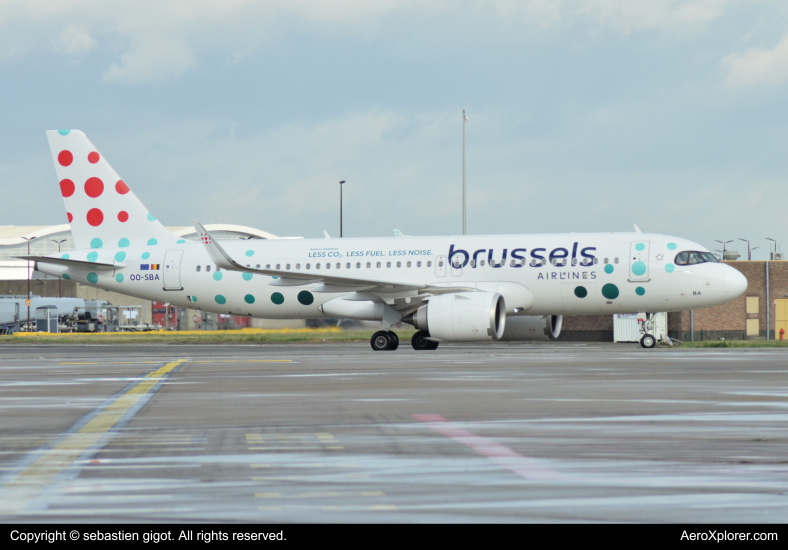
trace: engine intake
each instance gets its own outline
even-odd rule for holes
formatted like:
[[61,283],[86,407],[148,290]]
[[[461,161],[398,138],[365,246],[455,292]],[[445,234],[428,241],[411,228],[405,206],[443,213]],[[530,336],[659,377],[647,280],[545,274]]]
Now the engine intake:
[[500,340],[503,335],[507,320],[504,298],[498,292],[462,292],[437,296],[430,299],[427,305],[420,307],[412,316],[412,321],[415,327],[429,333],[431,338],[447,342]]

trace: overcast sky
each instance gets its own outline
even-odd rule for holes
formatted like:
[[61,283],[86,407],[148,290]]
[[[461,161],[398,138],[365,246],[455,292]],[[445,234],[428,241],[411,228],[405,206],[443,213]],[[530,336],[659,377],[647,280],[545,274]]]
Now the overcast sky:
[[[631,231],[635,222],[644,230],[694,239],[714,251],[717,239],[751,238],[756,258],[766,258],[770,236],[788,245],[788,3],[783,0],[458,0],[208,1],[0,0],[0,226],[66,223],[44,130],[73,128],[83,130],[148,207],[165,225],[189,225],[189,219],[250,225],[280,235],[322,236],[323,228],[338,236],[338,180],[345,179],[345,236],[389,236],[393,227],[413,235],[461,233],[462,110],[467,109],[468,233],[481,234],[550,232]],[[746,253],[745,242],[728,245]]]

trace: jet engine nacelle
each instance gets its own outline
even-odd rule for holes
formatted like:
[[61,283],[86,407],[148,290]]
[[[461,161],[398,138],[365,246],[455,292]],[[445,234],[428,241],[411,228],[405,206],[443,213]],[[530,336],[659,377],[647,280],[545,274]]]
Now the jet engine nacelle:
[[498,292],[462,292],[433,297],[413,315],[413,323],[416,328],[429,332],[431,338],[447,342],[499,340],[503,336],[506,323],[506,307],[503,297]]
[[506,341],[541,340],[549,340],[556,339],[560,334],[562,326],[562,315],[541,315],[539,316],[509,316],[506,321],[505,330],[501,340]]

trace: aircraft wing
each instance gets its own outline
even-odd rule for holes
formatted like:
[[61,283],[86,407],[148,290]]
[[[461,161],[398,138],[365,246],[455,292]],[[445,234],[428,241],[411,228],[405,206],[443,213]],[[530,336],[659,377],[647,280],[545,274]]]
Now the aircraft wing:
[[244,266],[232,258],[224,249],[198,221],[191,220],[199,236],[213,262],[222,269],[280,277],[280,279],[270,284],[277,286],[301,286],[319,282],[323,283],[322,288],[318,287],[314,292],[341,292],[345,290],[349,292],[360,290],[359,286],[365,290],[377,290],[385,292],[399,292],[407,290],[417,290],[427,288],[428,285],[420,284],[404,284],[400,282],[355,276],[349,277],[338,275],[319,274],[307,272],[303,270],[283,270],[261,269]]

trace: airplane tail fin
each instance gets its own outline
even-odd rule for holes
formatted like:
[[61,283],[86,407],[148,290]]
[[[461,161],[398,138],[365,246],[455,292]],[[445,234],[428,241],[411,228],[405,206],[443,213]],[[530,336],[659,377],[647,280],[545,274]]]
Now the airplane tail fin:
[[147,209],[94,146],[83,132],[76,130],[48,130],[47,136],[76,248],[88,248],[146,246],[175,242],[178,238],[168,231]]

